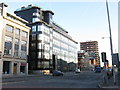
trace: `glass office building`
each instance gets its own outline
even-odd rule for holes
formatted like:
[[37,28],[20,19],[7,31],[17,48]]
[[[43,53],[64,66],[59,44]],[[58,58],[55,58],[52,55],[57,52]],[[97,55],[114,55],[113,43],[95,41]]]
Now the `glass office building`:
[[[29,60],[29,69],[34,70],[52,70],[57,69],[62,71],[66,71],[69,70],[70,64],[71,62],[75,64],[77,61],[77,42],[73,40],[71,36],[69,34],[68,36],[68,31],[65,30],[60,26],[53,21],[53,17],[51,17],[55,14],[52,11],[48,10],[42,10],[40,7],[29,5],[26,7],[22,7],[19,9],[15,11],[15,14],[28,21],[29,23],[29,25],[27,26],[31,27],[30,35],[30,39]],[[73,67],[73,64],[72,65]]]

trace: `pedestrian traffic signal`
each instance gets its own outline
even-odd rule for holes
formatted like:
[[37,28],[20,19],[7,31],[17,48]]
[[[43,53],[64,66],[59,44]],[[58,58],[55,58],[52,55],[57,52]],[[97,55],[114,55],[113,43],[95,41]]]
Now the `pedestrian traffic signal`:
[[107,61],[106,60],[106,52],[103,52],[101,53],[102,61],[103,62]]

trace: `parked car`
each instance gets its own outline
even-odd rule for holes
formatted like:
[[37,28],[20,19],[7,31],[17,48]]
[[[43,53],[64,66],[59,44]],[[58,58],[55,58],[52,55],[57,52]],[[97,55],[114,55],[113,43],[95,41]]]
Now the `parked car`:
[[55,76],[63,76],[65,74],[63,72],[56,70],[54,70],[52,75]]
[[80,73],[80,69],[76,69],[75,73],[76,71],[76,73]]
[[100,67],[96,67],[95,72],[98,73],[96,72],[101,72],[101,68]]

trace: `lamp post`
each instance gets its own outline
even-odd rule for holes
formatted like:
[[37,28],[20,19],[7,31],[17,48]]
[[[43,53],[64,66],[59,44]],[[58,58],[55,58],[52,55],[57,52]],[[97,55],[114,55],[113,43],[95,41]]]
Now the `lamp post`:
[[114,80],[114,84],[116,84],[115,77],[114,67],[113,62],[113,52],[112,39],[111,29],[110,18],[109,11],[108,4],[107,0],[106,1],[106,5],[108,18],[109,30],[110,37],[110,41],[111,53],[112,64],[113,72],[112,72],[114,76],[113,75]]
[[107,0],[106,1],[106,5],[108,18],[109,30],[110,37],[110,41],[111,53],[111,57],[113,55],[113,51],[112,40],[111,27],[110,20],[109,11],[108,4]]

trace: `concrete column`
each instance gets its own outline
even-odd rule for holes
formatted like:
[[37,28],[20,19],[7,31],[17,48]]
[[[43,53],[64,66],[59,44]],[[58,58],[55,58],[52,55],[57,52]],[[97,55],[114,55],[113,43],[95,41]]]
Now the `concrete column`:
[[0,61],[0,90],[2,90],[2,78],[3,66],[3,62],[1,58]]
[[25,70],[25,74],[28,75],[28,63],[26,63]]
[[[20,34],[19,45],[19,47],[18,56],[21,57],[21,44],[22,38]],[[22,30],[20,30],[20,33],[22,33]]]
[[14,63],[11,61],[9,65],[9,74],[13,74]]
[[20,64],[22,63],[18,62],[17,65],[17,74],[20,74]]
[[2,75],[3,69],[3,62],[1,58],[0,60],[0,77]]
[[15,28],[14,26],[13,35],[12,46],[12,56],[14,56],[14,52],[15,40]]

